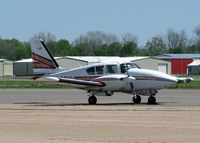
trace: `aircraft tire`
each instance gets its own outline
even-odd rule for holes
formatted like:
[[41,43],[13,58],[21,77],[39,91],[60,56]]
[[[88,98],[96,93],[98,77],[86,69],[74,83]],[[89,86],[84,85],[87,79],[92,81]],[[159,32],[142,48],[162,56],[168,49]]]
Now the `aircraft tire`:
[[151,105],[156,104],[156,98],[154,96],[150,96],[148,99],[148,104],[153,104]]
[[97,101],[97,98],[93,95],[88,98],[88,103],[91,105],[95,105]]
[[142,103],[141,102],[141,98],[140,95],[135,95],[137,96],[133,96],[132,100],[133,98],[133,103],[138,104]]

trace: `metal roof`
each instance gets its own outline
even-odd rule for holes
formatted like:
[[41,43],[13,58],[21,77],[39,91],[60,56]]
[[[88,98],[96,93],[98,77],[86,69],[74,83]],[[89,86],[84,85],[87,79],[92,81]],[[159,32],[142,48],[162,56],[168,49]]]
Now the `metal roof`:
[[154,58],[161,59],[200,59],[200,54],[162,54],[164,55],[154,56]]
[[[109,56],[66,56],[64,57],[55,57],[56,60],[63,59],[70,59],[86,62],[89,64],[104,62],[110,62],[108,61],[119,62],[119,61],[128,62],[135,61],[145,59],[150,57],[125,57]],[[32,58],[28,59],[23,59],[18,61],[14,61],[18,63],[23,62],[33,62]]]
[[121,58],[119,57],[105,56],[66,56],[66,58],[77,60],[86,62],[91,63],[96,63],[101,62],[107,60],[113,59],[114,60]]
[[200,64],[200,60],[196,60],[191,63],[187,65],[189,66],[199,66]]
[[[24,59],[16,61],[13,62],[17,63],[21,63],[26,62],[24,63],[33,62],[33,59],[31,58],[27,59]],[[61,57],[54,57],[56,60],[59,59],[63,58]]]
[[109,56],[67,56],[67,58],[72,59],[83,61],[88,62],[89,64],[93,63],[97,63],[107,61],[116,61],[114,62],[123,61],[133,61],[145,59],[150,57],[125,57]]
[[31,58],[27,59],[24,59],[16,61],[14,62],[17,63],[24,63],[33,62],[33,59]]

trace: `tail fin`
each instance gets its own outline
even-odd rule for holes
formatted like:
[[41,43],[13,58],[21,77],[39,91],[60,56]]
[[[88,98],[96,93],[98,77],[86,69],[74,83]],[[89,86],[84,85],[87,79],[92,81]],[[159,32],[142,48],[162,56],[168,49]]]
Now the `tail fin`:
[[60,69],[58,64],[50,52],[47,48],[45,44],[42,39],[36,39],[38,40],[31,41],[31,47],[33,63],[33,73],[36,74],[50,74],[54,73],[58,71],[58,69]]

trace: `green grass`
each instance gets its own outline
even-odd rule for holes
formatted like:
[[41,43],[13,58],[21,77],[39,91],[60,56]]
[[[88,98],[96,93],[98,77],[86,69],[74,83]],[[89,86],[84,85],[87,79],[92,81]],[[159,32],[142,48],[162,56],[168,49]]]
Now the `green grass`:
[[29,80],[28,81],[24,80],[2,80],[4,81],[0,81],[0,88],[64,88],[64,86],[59,84],[46,82],[41,82]]
[[193,82],[186,83],[182,83],[175,85],[169,87],[169,89],[200,89],[200,81],[191,81]]
[[[69,86],[65,86],[57,83],[55,81],[54,83],[48,82],[42,82],[31,80],[0,80],[0,88],[70,88]],[[200,89],[200,81],[193,81],[189,83],[182,83],[175,85],[169,87],[168,89]]]

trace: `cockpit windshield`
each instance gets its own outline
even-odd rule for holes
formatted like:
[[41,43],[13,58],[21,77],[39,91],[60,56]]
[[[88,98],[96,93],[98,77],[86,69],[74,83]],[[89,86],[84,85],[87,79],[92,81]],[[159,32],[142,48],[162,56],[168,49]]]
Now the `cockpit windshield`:
[[124,64],[120,64],[121,73],[125,73],[128,69],[135,68],[140,68],[137,64],[131,63],[122,63]]

